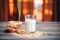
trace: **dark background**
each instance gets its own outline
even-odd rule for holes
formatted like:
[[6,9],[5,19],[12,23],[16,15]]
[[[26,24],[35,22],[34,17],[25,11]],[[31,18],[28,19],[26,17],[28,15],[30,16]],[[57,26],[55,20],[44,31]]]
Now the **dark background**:
[[[8,0],[0,0],[0,22],[3,21],[8,21],[12,19],[15,21],[19,20],[18,19],[19,14],[18,16],[18,10],[16,6],[18,5],[16,4],[17,2],[18,1],[14,0],[14,11],[16,8],[16,12],[13,12],[13,16],[15,17],[11,17],[9,13],[10,13],[9,10],[9,4]],[[60,0],[53,0],[53,14],[52,21],[55,22],[55,21],[59,22],[60,20]],[[7,17],[7,15],[8,15],[8,16]],[[23,15],[22,14],[22,16],[23,16]],[[23,18],[22,17],[22,19],[23,19]]]
[[60,21],[60,0],[57,0],[57,21]]

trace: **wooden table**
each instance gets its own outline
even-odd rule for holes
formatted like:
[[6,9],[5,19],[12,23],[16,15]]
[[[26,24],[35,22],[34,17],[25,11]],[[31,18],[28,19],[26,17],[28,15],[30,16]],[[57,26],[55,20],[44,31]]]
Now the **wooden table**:
[[[5,33],[4,31],[6,28],[6,24],[8,24],[8,22],[0,22],[0,40],[60,40],[60,22],[42,22],[36,23],[36,29],[39,31],[46,32],[48,36],[43,36],[39,38],[29,39],[28,37],[27,39],[25,38],[16,37],[8,34],[9,33]],[[23,22],[23,27],[25,25]]]

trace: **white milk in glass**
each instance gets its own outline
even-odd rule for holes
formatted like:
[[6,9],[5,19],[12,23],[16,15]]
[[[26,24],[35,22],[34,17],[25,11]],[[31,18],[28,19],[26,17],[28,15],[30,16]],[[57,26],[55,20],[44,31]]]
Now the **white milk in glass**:
[[34,32],[36,31],[36,20],[32,18],[25,18],[26,28],[27,33]]

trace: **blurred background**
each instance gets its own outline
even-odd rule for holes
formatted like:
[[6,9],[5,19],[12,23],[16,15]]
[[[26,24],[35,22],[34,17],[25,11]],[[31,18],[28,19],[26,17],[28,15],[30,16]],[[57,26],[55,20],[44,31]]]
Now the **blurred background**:
[[36,15],[36,21],[39,22],[59,22],[60,20],[60,0],[0,0],[0,22],[11,21],[24,21],[25,20],[24,16],[25,18],[25,15],[29,14],[34,15]]

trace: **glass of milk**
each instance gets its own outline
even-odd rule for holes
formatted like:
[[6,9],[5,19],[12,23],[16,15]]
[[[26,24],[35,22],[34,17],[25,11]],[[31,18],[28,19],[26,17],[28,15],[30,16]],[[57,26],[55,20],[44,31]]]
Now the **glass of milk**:
[[34,17],[31,15],[25,15],[25,18],[26,30],[27,33],[32,33],[36,31],[36,22],[35,17]]

